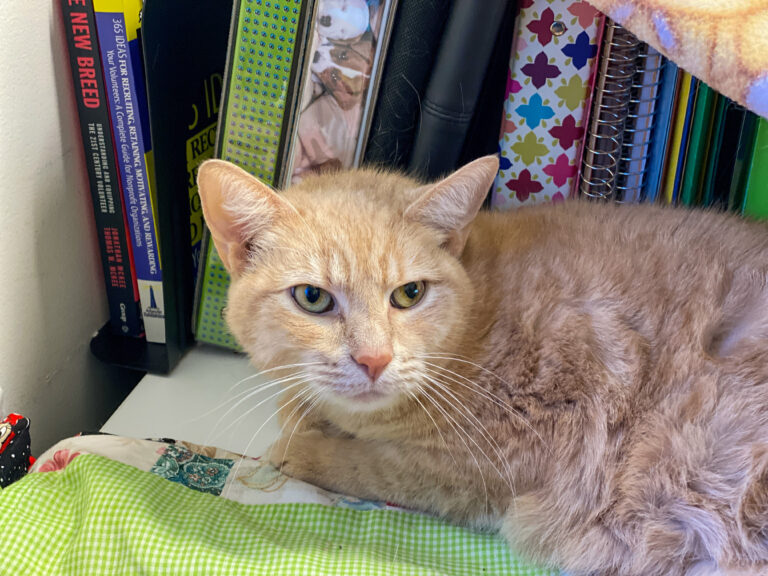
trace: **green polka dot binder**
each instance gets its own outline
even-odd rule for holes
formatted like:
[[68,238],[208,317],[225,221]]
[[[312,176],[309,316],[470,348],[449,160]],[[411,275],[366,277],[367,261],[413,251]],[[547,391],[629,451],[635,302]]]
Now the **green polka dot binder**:
[[[314,0],[241,0],[236,3],[218,132],[217,157],[233,162],[273,187],[279,183],[284,144],[291,120],[293,101],[301,57],[306,17]],[[230,279],[206,231],[204,251],[205,261],[198,280],[197,311],[195,334],[198,341],[234,349],[240,349],[224,323],[222,310],[225,306]]]

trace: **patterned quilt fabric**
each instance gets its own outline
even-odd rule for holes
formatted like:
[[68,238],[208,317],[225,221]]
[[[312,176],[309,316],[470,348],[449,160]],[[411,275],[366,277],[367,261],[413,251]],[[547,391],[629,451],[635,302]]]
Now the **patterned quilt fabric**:
[[82,574],[164,574],[377,575],[455,575],[554,576],[560,572],[527,565],[514,556],[499,537],[453,526],[424,514],[410,512],[388,504],[345,497],[283,476],[269,464],[218,449],[181,442],[149,441],[102,435],[65,439],[41,456],[29,475],[0,492],[0,515],[4,524],[5,541],[0,551],[0,573],[33,575]]

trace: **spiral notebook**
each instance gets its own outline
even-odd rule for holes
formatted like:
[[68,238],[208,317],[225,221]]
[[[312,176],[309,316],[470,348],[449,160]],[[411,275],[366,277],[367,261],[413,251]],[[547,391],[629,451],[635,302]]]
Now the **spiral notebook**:
[[579,191],[582,195],[595,198],[610,198],[623,202],[638,202],[648,195],[647,189],[649,166],[654,165],[650,154],[654,151],[652,139],[659,110],[657,103],[663,82],[666,61],[659,52],[638,40],[635,36],[611,19],[606,23],[595,87],[579,177]]
[[616,199],[625,202],[637,202],[643,200],[650,158],[653,129],[658,110],[657,102],[661,86],[665,61],[660,53],[644,43],[639,50],[635,65],[636,69],[630,94],[629,107],[622,144],[622,151],[619,163],[616,186]]
[[690,206],[703,206],[738,211],[744,202],[754,145],[755,115],[684,71],[679,73],[676,66],[615,22],[607,20],[602,45],[579,177],[579,191],[583,196],[620,202],[661,201]]

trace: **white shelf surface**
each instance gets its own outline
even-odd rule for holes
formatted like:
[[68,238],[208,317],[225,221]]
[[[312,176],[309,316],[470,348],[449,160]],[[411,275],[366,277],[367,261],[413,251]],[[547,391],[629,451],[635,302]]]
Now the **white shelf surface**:
[[279,391],[277,386],[256,392],[253,396],[243,400],[243,393],[278,376],[271,374],[249,379],[259,371],[251,365],[245,356],[222,349],[199,345],[187,352],[170,376],[146,375],[100,430],[104,432],[136,438],[169,438],[218,447],[249,456],[261,456],[279,435],[277,416],[271,417],[277,409],[277,396],[269,397]]

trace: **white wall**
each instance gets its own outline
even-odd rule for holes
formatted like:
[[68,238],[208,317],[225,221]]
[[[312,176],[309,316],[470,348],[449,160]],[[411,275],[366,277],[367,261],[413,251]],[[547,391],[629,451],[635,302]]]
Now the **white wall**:
[[0,387],[4,392],[0,407],[0,420],[9,411],[22,413],[32,420],[33,451],[36,455],[57,440],[83,429],[96,430],[126,394],[136,375],[101,364],[89,354],[89,338],[106,320],[108,315],[91,205],[58,0],[6,0],[0,24],[0,225]]

